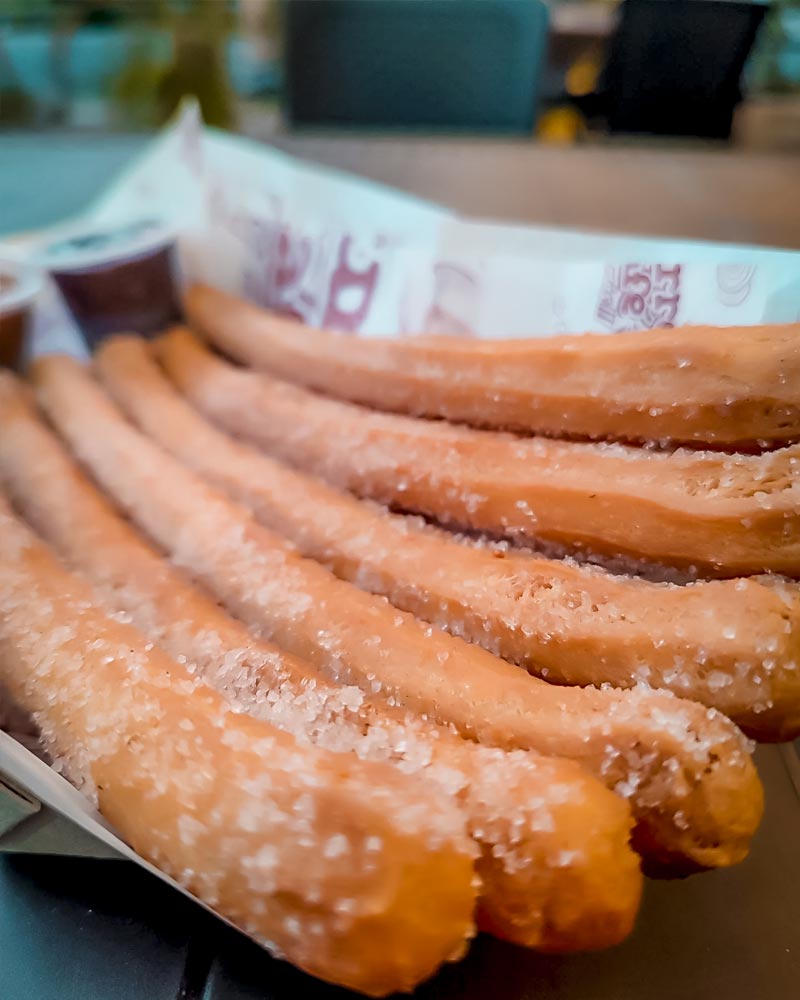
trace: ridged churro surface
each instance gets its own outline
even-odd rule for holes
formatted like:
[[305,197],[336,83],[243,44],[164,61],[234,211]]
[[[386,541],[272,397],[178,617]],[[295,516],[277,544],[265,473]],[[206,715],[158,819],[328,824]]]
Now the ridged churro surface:
[[48,358],[38,362],[33,372],[41,404],[80,459],[140,527],[209,588],[241,619],[262,630],[282,647],[305,658],[333,676],[457,728],[464,735],[498,747],[533,750],[577,760],[631,802],[637,822],[637,842],[650,858],[686,866],[730,864],[743,858],[762,811],[762,791],[740,732],[720,714],[664,692],[556,688],[481,650],[437,630],[332,576],[321,566],[297,555],[282,538],[275,536],[128,425],[81,367],[65,358]]
[[107,341],[96,357],[97,370],[112,394],[146,433],[253,512],[263,524],[290,539],[302,553],[326,564],[338,575],[369,591],[384,594],[398,607],[468,639],[552,682],[581,685],[609,683],[621,688],[643,683],[703,702],[726,713],[750,735],[763,740],[789,739],[800,733],[800,590],[797,585],[765,578],[704,582],[679,586],[614,575],[593,567],[534,556],[510,558],[501,550],[465,544],[334,489],[221,433],[178,396],[154,363],[144,341],[130,337]]
[[194,285],[184,298],[188,318],[212,343],[241,362],[273,372],[282,378],[375,408],[456,421],[480,426],[559,436],[734,445],[779,444],[800,439],[800,324],[741,327],[694,326],[604,335],[561,336],[517,340],[417,337],[402,339],[364,339],[311,328],[206,286]]
[[519,437],[372,411],[326,398],[258,372],[236,368],[214,356],[186,331],[175,330],[162,341],[158,354],[170,376],[196,406],[231,433],[249,439],[277,457],[351,491],[403,510],[424,514],[449,525],[508,537],[553,543],[566,549],[632,557],[675,566],[701,568],[712,575],[731,576],[769,571],[800,576],[800,454],[795,446],[758,456],[679,450],[669,453],[613,444],[592,444]]
[[359,689],[326,682],[311,665],[258,639],[185,579],[140,538],[78,470],[59,442],[42,424],[18,382],[0,377],[0,477],[18,509],[67,561],[91,583],[105,610],[125,617],[174,658],[187,662],[243,710],[291,734],[298,742],[389,764],[427,786],[429,796],[457,801],[479,852],[479,926],[518,943],[550,950],[575,950],[614,944],[629,932],[637,907],[641,878],[629,841],[631,823],[628,806],[570,761],[480,747],[405,711],[369,700]]

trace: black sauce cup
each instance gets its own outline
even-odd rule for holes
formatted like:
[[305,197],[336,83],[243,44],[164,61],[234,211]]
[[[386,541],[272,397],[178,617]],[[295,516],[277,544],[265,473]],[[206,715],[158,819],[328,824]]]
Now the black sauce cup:
[[90,347],[111,333],[134,332],[147,336],[154,334],[180,319],[181,313],[176,279],[177,257],[175,234],[156,220],[144,219],[114,227],[75,232],[40,249],[36,261],[52,275],[66,304]]

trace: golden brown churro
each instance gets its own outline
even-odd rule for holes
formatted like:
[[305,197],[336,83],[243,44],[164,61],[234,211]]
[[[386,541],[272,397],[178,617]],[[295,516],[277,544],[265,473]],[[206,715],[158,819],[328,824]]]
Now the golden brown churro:
[[650,857],[687,866],[727,865],[743,858],[762,811],[762,790],[739,731],[722,715],[664,692],[620,691],[553,687],[472,645],[441,632],[332,576],[321,566],[297,555],[290,547],[127,424],[83,369],[69,359],[50,357],[40,360],[33,369],[40,402],[78,457],[144,531],[207,586],[240,618],[265,632],[282,646],[334,675],[441,722],[453,724],[464,735],[498,747],[533,750],[577,760],[630,800],[637,820],[637,843]]
[[186,331],[175,330],[159,343],[159,356],[171,378],[195,405],[230,432],[245,437],[280,458],[358,494],[453,525],[512,537],[540,539],[570,548],[637,557],[679,566],[702,566],[723,577],[769,570],[793,575],[800,574],[800,451],[791,448],[757,457],[679,451],[669,454],[618,445],[569,443],[544,439],[523,440],[507,435],[374,412],[354,405],[330,400],[259,373],[238,369],[215,357]]
[[221,697],[142,638],[133,628],[110,619],[95,608],[90,587],[64,570],[0,500],[0,677],[20,705],[35,715],[49,747],[71,779],[93,795],[102,813],[136,850],[271,949],[318,976],[377,996],[412,987],[443,962],[460,954],[471,931],[474,900],[472,846],[465,833],[461,813],[446,800],[434,802],[416,782],[383,765],[298,745],[288,734],[231,709]]
[[195,284],[184,297],[189,321],[221,350],[240,361],[320,391],[380,409],[453,420],[479,426],[560,436],[707,443],[722,446],[783,443],[800,439],[800,324],[718,328],[702,326],[602,335],[565,336],[519,340],[482,340],[446,337],[417,337],[405,339],[365,339],[314,329],[208,287]]
[[370,702],[356,688],[340,688],[318,677],[314,668],[258,640],[160,558],[113,509],[80,472],[54,436],[41,424],[18,382],[0,372],[0,478],[18,509],[70,564],[90,581],[106,609],[127,613],[144,633],[172,656],[192,660],[204,676],[252,714],[291,732],[299,741],[386,762],[429,782],[431,796],[455,799],[466,813],[468,829],[481,851],[477,864],[482,881],[479,903],[479,925],[510,940],[551,950],[599,947],[615,943],[629,932],[636,911],[641,877],[628,841],[631,823],[626,805],[572,762],[477,747],[440,728]]
[[372,592],[386,595],[396,606],[477,643],[551,681],[580,685],[610,683],[621,688],[644,682],[720,709],[758,740],[793,739],[800,731],[800,592],[796,585],[757,579],[705,582],[680,587],[615,576],[596,568],[532,556],[506,559],[501,552],[469,546],[415,526],[412,521],[355,499],[225,436],[180,398],[151,359],[146,343],[138,337],[121,337],[105,342],[96,355],[97,372],[121,406],[149,436],[254,512],[263,525],[289,538],[302,553],[328,565],[338,576]]

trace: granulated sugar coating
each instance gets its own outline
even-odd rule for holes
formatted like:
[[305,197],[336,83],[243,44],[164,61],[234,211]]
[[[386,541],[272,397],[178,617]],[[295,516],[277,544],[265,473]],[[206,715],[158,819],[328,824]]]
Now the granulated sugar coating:
[[[187,331],[174,331],[163,340],[158,353],[169,374],[195,405],[230,432],[250,440],[280,458],[358,494],[459,527],[522,538],[530,537],[610,555],[626,555],[679,566],[703,565],[710,573],[726,576],[770,570],[800,575],[800,507],[792,480],[800,451],[792,447],[773,454],[770,478],[763,483],[765,497],[753,497],[751,486],[762,458],[683,450],[667,453],[614,444],[593,444],[533,439],[380,413],[324,398],[257,372],[237,369],[211,355]],[[725,477],[733,477],[731,488],[719,485]]]
[[[11,513],[3,500],[0,504],[0,657],[2,680],[22,707],[33,714],[60,769],[94,798],[101,811],[135,849],[270,948],[318,976],[377,996],[411,988],[444,961],[459,955],[472,931],[474,853],[460,813],[445,797],[432,798],[414,781],[387,766],[299,745],[287,733],[236,711],[196,677],[155,649],[148,651],[139,633],[106,617],[94,607],[88,585],[66,573]],[[335,857],[324,846],[336,843]]]
[[702,582],[692,586],[673,586],[617,576],[572,561],[509,553],[497,544],[491,549],[466,544],[411,517],[398,516],[332,488],[222,434],[180,398],[150,358],[145,343],[138,338],[118,338],[102,346],[95,360],[100,376],[129,415],[160,444],[253,511],[262,524],[290,539],[298,549],[364,590],[386,595],[392,603],[553,681],[581,685],[609,682],[621,688],[643,683],[698,700],[723,711],[754,736],[763,739],[789,739],[800,732],[800,674],[794,667],[800,656],[800,592],[795,584],[786,602],[758,580]]
[[244,363],[325,392],[382,409],[465,422],[482,427],[498,427],[559,436],[712,442],[727,446],[764,440],[764,446],[800,438],[800,409],[794,388],[800,383],[800,324],[745,327],[681,327],[618,333],[614,337],[586,335],[507,340],[464,337],[355,338],[309,327],[294,319],[272,313],[210,287],[195,285],[185,294],[184,307],[189,321],[226,354]]
[[[318,564],[305,559],[127,425],[76,365],[45,359],[36,369],[35,376],[43,406],[80,458],[137,523],[182,566],[203,582],[240,618],[338,680],[351,683],[454,726],[464,735],[506,749],[531,749],[578,760],[613,788],[630,789],[640,845],[655,859],[687,865],[727,865],[743,857],[762,810],[760,785],[739,731],[719,714],[662,692],[554,688],[478,648],[431,627],[336,578]],[[104,433],[87,433],[101,425]]]
[[[162,561],[99,495],[28,406],[20,405],[12,417],[6,405],[7,444],[0,444],[0,479],[5,481],[19,508],[70,563],[94,584],[97,598],[116,620],[128,618],[165,651],[223,691],[235,706],[292,734],[298,742],[389,764],[429,785],[429,795],[460,803],[470,832],[481,851],[480,869],[483,881],[479,914],[482,925],[521,944],[566,948],[593,947],[616,942],[629,931],[638,900],[639,876],[635,859],[627,844],[630,825],[627,808],[570,763],[480,748],[405,711],[368,703],[359,688],[335,685],[318,677],[313,667],[257,639]],[[343,839],[335,835],[322,848],[330,858],[343,849]],[[565,888],[575,900],[569,910],[563,906]],[[193,732],[191,720],[180,719],[178,729]],[[46,478],[51,488],[43,494],[37,487]]]

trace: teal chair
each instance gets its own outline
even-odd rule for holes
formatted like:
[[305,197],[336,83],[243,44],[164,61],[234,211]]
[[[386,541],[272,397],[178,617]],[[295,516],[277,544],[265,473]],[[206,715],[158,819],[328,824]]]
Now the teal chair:
[[530,133],[534,125],[540,75],[548,33],[548,8],[539,0],[289,0],[285,4],[285,111],[290,124],[300,127]]

